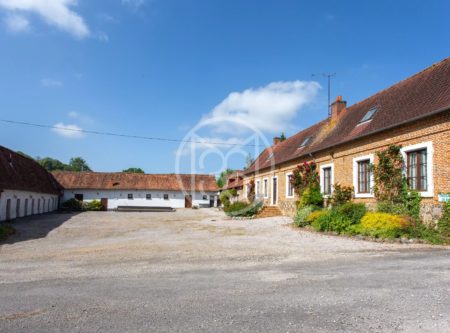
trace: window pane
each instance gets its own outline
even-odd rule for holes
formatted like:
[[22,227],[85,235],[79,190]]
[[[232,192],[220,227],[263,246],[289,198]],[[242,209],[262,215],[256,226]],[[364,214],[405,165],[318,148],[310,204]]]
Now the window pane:
[[370,193],[370,180],[371,176],[370,167],[370,160],[365,160],[363,161],[359,161],[358,164],[358,193]]

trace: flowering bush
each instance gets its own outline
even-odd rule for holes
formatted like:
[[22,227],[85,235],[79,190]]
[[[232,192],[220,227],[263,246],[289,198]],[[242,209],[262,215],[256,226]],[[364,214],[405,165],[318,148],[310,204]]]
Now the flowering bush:
[[379,237],[394,238],[398,237],[407,230],[410,224],[407,218],[400,216],[387,213],[373,212],[366,214],[361,220],[361,224],[359,229],[359,233],[375,237]]
[[294,171],[291,179],[291,183],[295,190],[300,197],[308,187],[313,186],[319,185],[319,176],[317,170],[317,166],[315,162],[304,162],[303,164],[299,164]]
[[338,183],[334,184],[334,189],[331,197],[330,198],[330,202],[332,206],[337,206],[342,205],[348,202],[352,199],[354,191],[353,186],[343,186]]
[[322,216],[328,213],[327,212],[326,210],[318,210],[310,213],[307,218],[306,221],[308,224],[312,224],[313,222]]

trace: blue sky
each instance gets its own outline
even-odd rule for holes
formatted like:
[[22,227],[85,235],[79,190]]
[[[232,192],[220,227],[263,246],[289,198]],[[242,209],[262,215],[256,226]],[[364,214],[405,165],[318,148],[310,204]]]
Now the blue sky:
[[[450,52],[450,1],[340,1],[122,0],[89,1],[85,0],[0,0],[0,118],[43,124],[144,136],[205,141],[201,146],[180,148],[180,143],[121,138],[0,123],[0,145],[36,156],[50,156],[66,162],[73,156],[83,156],[95,171],[119,171],[130,166],[141,167],[148,173],[183,172],[217,172],[225,166],[240,168],[244,163],[245,150],[257,154],[252,146],[240,147],[237,153],[230,153],[230,147],[212,146],[207,142],[253,143],[255,132],[261,143],[284,131],[289,135],[327,117],[326,80],[312,73],[335,72],[331,96],[342,95],[350,105],[449,56]],[[195,169],[190,165],[195,150]]]

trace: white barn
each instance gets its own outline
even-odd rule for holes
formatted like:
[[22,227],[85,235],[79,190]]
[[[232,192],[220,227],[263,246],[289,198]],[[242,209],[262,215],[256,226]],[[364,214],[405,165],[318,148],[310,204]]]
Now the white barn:
[[167,174],[112,173],[94,172],[53,172],[54,176],[64,189],[62,202],[73,198],[86,202],[94,200],[101,200],[105,209],[112,210],[120,206],[141,207],[156,207],[189,208],[193,206],[204,207],[217,207],[218,189],[213,175]]
[[4,147],[0,146],[0,221],[7,221],[26,216],[50,212],[58,209],[58,201],[61,190],[60,186],[48,172],[35,161],[19,154]]

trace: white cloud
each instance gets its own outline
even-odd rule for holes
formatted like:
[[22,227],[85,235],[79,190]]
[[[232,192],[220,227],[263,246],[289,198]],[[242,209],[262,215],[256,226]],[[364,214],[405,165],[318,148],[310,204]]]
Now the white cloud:
[[75,12],[71,10],[71,7],[77,4],[77,0],[0,0],[0,6],[7,10],[17,12],[15,11],[30,12],[36,14],[43,18],[47,23],[67,32],[80,39],[90,36],[90,31],[83,18]]
[[286,130],[289,126],[291,121],[299,112],[303,108],[314,100],[318,93],[321,87],[317,82],[309,81],[289,81],[285,82],[273,82],[263,87],[247,89],[241,92],[235,92],[231,93],[207,115],[199,122],[217,123],[217,130],[224,132],[235,132],[236,128],[229,126],[220,126],[221,122],[225,121],[238,124],[245,124],[262,132],[279,133]]
[[4,22],[8,30],[14,33],[16,33],[25,32],[29,30],[30,26],[28,19],[22,15],[16,14],[11,14],[4,18]]
[[79,126],[72,124],[56,123],[52,129],[55,133],[61,136],[68,138],[80,138],[84,137],[84,133],[80,131],[82,130]]
[[63,86],[63,82],[58,80],[48,78],[44,78],[42,79],[41,80],[41,85],[44,87],[61,87]]

